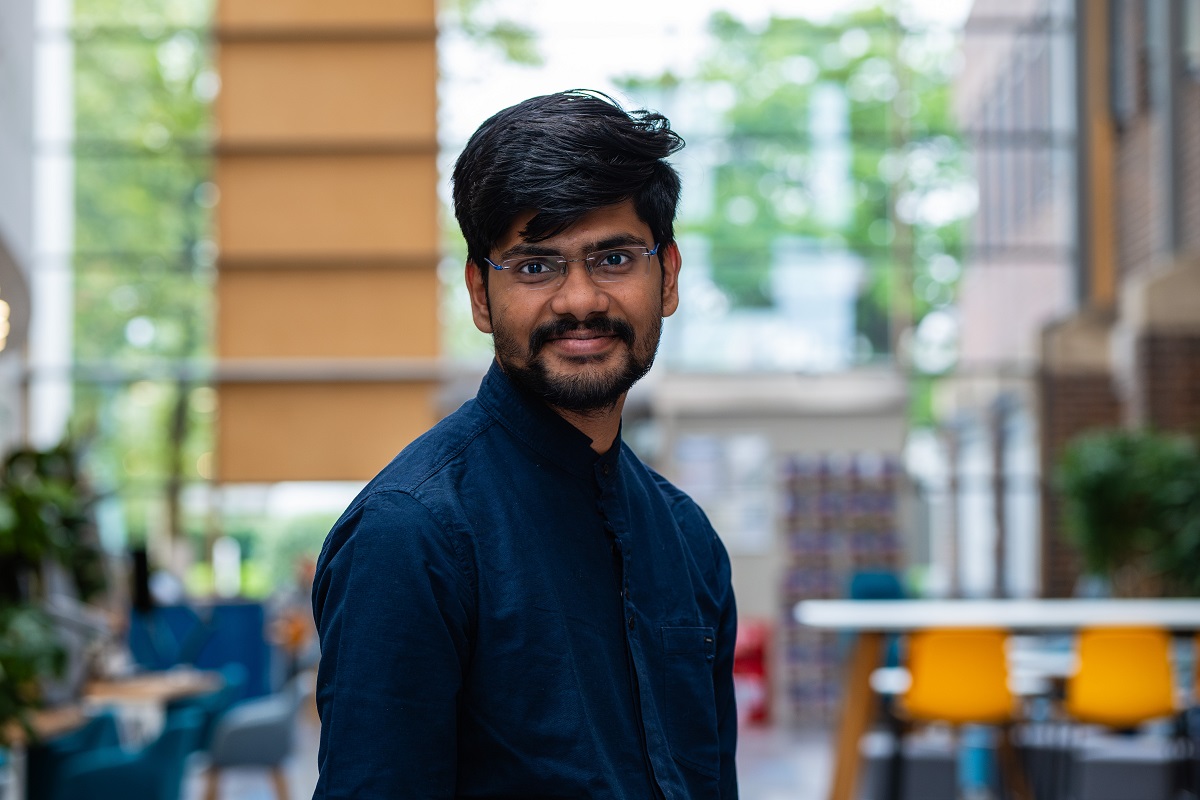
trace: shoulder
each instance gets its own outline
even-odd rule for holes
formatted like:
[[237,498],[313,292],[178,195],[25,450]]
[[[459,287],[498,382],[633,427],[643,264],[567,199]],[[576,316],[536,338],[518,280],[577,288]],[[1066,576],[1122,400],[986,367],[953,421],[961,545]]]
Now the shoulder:
[[374,614],[399,612],[410,604],[414,593],[427,589],[439,597],[458,598],[459,605],[466,607],[477,583],[470,548],[466,546],[454,519],[440,514],[409,492],[388,488],[375,488],[360,495],[335,523],[326,538],[316,563],[312,595],[314,615],[321,632],[333,625],[339,614],[351,606]]
[[359,499],[373,492],[392,490],[416,494],[428,482],[456,464],[462,463],[470,449],[482,437],[495,428],[496,422],[475,400],[471,400],[439,422],[400,451],[365,487]]
[[478,409],[473,400],[447,417],[406,447],[363,488],[334,524],[325,541],[318,563],[319,572],[347,560],[350,553],[361,563],[364,557],[376,562],[393,562],[404,559],[425,559],[437,554],[469,571],[466,547],[463,542],[464,522],[453,488],[464,465],[470,461],[470,449],[493,425],[492,418]]

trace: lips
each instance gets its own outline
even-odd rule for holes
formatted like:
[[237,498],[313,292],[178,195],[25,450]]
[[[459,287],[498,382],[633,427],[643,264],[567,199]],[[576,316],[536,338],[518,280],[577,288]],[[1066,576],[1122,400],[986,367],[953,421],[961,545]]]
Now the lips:
[[551,339],[549,343],[553,345],[558,351],[568,355],[593,355],[601,353],[618,340],[617,336],[569,336]]
[[569,319],[560,319],[538,327],[531,333],[529,349],[531,356],[535,356],[547,343],[556,342],[556,348],[567,352],[584,354],[602,351],[611,345],[615,338],[632,347],[634,335],[632,327],[623,320],[606,317],[599,317],[580,322]]

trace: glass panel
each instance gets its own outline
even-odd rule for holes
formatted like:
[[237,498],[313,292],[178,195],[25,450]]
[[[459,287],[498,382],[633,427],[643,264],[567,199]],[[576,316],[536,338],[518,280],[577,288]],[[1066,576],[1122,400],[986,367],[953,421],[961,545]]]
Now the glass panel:
[[74,139],[42,144],[46,148],[63,148],[73,157],[75,218],[71,289],[74,314],[72,431],[87,443],[87,457],[98,490],[108,496],[99,517],[105,542],[115,548],[161,536],[203,537],[208,510],[184,500],[189,486],[202,486],[211,478],[214,395],[201,360],[211,354],[215,248],[211,240],[212,211],[218,196],[210,178],[211,102],[218,88],[206,31],[212,4],[206,0],[75,0],[73,29],[47,32],[47,36],[68,36],[74,48]]

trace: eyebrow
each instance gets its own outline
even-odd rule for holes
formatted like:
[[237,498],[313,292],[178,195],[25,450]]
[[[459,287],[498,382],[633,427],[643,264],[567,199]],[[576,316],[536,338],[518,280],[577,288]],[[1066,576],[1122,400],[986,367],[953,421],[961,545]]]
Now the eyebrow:
[[[633,245],[644,247],[648,247],[642,238],[630,233],[620,233],[591,243],[584,248],[584,254],[612,248]],[[557,256],[562,254],[557,250],[538,243],[522,242],[515,245],[500,254],[500,259],[506,259],[518,256]]]

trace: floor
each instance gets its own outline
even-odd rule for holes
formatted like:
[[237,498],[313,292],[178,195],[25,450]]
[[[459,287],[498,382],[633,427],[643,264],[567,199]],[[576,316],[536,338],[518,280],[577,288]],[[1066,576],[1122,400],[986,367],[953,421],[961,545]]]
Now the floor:
[[[827,791],[831,759],[828,733],[787,731],[771,728],[748,728],[740,734],[738,761],[740,796],[744,800],[821,800]],[[310,798],[317,777],[316,755],[319,730],[314,717],[303,715],[297,730],[296,753],[288,764],[287,773],[292,800]],[[266,772],[254,770],[230,770],[222,775],[220,797],[224,800],[275,800],[272,785]],[[205,783],[198,763],[190,772],[182,800],[203,800]]]

